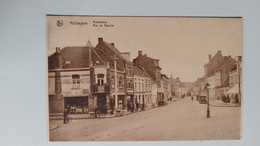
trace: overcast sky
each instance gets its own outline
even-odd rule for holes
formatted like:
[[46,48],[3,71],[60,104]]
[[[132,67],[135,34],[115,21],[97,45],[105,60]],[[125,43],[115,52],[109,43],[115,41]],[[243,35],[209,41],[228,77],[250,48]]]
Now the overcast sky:
[[[212,18],[158,17],[75,17],[53,16],[47,18],[47,54],[49,55],[55,52],[55,48],[59,47],[63,48],[67,46],[85,46],[88,40],[90,40],[93,46],[96,46],[98,41],[98,37],[103,37],[104,41],[111,43],[112,41],[120,52],[131,52],[131,59],[134,59],[137,55],[138,51],[141,50],[150,57],[155,58],[160,60],[160,64],[163,73],[169,76],[178,77],[183,81],[195,81],[198,77],[202,77],[204,74],[204,64],[208,62],[208,55],[212,53],[212,57],[219,50],[221,50],[223,55],[230,55],[233,57],[243,54],[243,23],[241,18]],[[103,23],[93,23],[93,21],[102,21],[111,27],[94,27],[93,24],[105,24]],[[60,28],[57,25],[57,20],[62,20],[63,24]],[[78,22],[83,24],[81,25],[74,24]]]

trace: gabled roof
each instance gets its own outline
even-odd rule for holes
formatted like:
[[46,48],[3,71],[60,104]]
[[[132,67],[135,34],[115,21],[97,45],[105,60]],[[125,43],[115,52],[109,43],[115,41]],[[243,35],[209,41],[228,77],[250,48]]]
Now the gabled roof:
[[235,65],[230,71],[238,70],[237,69],[237,65]]
[[218,51],[210,60],[206,65],[207,65],[207,76],[211,76],[215,74],[216,72],[221,71],[230,71],[233,67],[235,64],[235,60],[230,56],[223,56],[221,53],[221,51]]
[[[85,68],[89,67],[90,62],[89,61],[89,52],[90,48],[88,47],[66,47],[62,49],[61,50],[61,60],[62,68]],[[48,57],[48,68],[50,69],[54,69],[58,66],[57,57],[57,53],[54,53]],[[100,64],[105,65],[97,54],[93,51],[91,51],[91,54],[92,62],[95,66],[95,64]]]
[[[108,61],[110,68],[114,69],[114,62],[112,58],[113,57],[111,57],[102,50],[98,48],[93,49],[96,51],[94,52],[98,52],[96,53],[100,56],[101,60],[102,60],[107,63]],[[118,65],[118,62],[117,64],[117,70],[123,71],[123,67]]]
[[138,76],[151,78],[150,74],[143,68],[137,66],[133,66],[133,71],[134,75],[138,75]]
[[128,61],[124,59],[120,54],[120,53],[115,47],[108,43],[104,41],[103,42],[103,38],[102,41],[98,41],[100,42],[96,45],[96,49],[100,49],[100,51],[102,51],[107,57],[112,59],[115,54],[118,59],[117,62],[117,66],[119,70],[123,70],[125,66],[125,63]]
[[[77,68],[86,68],[90,67],[89,57],[91,56],[91,60],[91,61],[94,66],[97,65],[102,65],[106,66],[108,62],[110,67],[110,68],[114,68],[114,62],[111,56],[101,49],[92,47],[92,46],[89,40],[87,44],[88,47],[82,46],[84,47],[66,47],[62,49],[61,49],[60,53],[62,62],[62,68],[68,68],[66,69]],[[54,69],[58,66],[57,57],[57,53],[54,53],[48,57],[48,68],[50,69]],[[117,70],[123,71],[124,65],[122,61],[117,61]],[[91,51],[91,55],[90,54]]]
[[160,68],[160,66],[156,63],[156,59],[151,58],[143,55],[138,55],[137,58],[135,58],[133,62],[134,62],[134,64],[145,69],[151,76],[154,80],[156,77],[156,68]]

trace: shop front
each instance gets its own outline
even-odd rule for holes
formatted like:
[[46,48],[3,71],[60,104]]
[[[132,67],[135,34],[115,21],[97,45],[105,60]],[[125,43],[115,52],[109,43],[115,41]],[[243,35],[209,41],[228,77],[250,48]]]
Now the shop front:
[[97,108],[102,108],[107,107],[107,100],[106,96],[108,95],[104,94],[98,94],[96,95],[97,97]]
[[231,100],[231,103],[239,103],[240,102],[239,99],[240,101],[239,96],[239,88],[238,84],[236,84],[228,90],[227,93]]
[[87,113],[89,112],[88,103],[88,96],[83,96],[79,97],[64,97],[64,102],[65,106],[69,107],[70,111],[70,114],[80,114]]
[[118,95],[118,108],[120,109],[124,109],[126,106],[124,100],[125,96],[123,95]]

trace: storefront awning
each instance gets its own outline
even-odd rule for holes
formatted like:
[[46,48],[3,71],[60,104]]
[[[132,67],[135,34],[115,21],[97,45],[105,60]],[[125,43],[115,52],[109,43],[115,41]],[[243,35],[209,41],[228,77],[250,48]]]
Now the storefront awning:
[[235,84],[231,89],[230,88],[228,92],[227,90],[227,94],[234,94],[238,93],[239,89],[238,84]]

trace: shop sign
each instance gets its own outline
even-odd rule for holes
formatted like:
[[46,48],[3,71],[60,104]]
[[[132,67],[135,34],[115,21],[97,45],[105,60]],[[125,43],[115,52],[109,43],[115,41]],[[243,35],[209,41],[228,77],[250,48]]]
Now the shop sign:
[[83,89],[79,90],[81,89],[77,90],[65,91],[63,91],[63,96],[69,97],[82,96],[88,96],[89,92],[89,89]]

